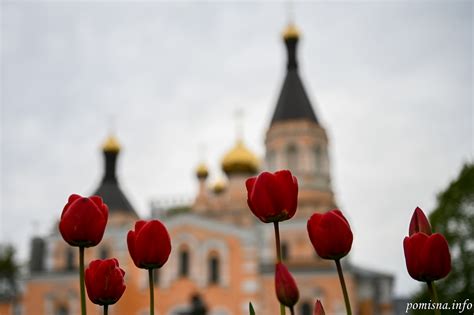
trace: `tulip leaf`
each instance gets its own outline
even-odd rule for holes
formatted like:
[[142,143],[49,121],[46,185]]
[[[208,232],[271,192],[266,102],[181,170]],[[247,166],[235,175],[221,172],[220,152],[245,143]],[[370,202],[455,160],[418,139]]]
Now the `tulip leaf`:
[[253,306],[251,302],[249,302],[249,315],[255,315],[255,312]]

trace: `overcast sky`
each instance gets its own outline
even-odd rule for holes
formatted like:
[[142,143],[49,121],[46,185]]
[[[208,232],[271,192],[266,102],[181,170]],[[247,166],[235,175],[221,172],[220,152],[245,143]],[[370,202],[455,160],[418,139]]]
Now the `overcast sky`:
[[[249,147],[261,156],[264,152],[263,141],[285,72],[286,55],[280,33],[289,19],[286,3],[185,3],[100,1],[39,1],[21,2],[2,1],[1,62],[1,197],[0,242],[12,242],[20,248],[20,258],[25,259],[30,236],[51,231],[70,193],[91,194],[98,184],[102,169],[100,146],[113,124],[123,148],[119,163],[122,187],[142,217],[149,215],[149,200],[176,196],[192,198],[197,188],[193,170],[202,157],[210,164],[212,179],[220,173],[220,159],[235,141],[235,110],[241,108],[244,112],[244,138]],[[464,162],[473,160],[473,2],[358,1],[322,2],[294,4],[295,21],[302,33],[299,51],[301,75],[318,117],[329,134],[333,186],[339,206],[349,217],[355,236],[351,259],[357,264],[396,274],[396,293],[405,295],[417,288],[417,283],[409,278],[405,269],[402,244],[413,209],[418,205],[429,212],[434,208],[437,194],[456,176]],[[204,154],[198,154],[203,145],[206,149]]]

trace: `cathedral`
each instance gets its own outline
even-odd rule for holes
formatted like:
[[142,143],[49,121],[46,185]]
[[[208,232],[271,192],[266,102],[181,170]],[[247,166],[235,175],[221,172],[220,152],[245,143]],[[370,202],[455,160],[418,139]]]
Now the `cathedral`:
[[[243,138],[237,138],[234,146],[223,156],[221,166],[227,180],[211,186],[208,181],[209,170],[203,162],[196,169],[197,195],[189,205],[173,208],[153,207],[151,217],[161,220],[168,228],[172,242],[172,252],[166,265],[155,272],[155,289],[156,313],[162,315],[192,314],[191,309],[199,307],[211,315],[248,315],[248,303],[252,302],[257,314],[279,314],[279,307],[274,290],[274,269],[275,259],[273,225],[259,222],[248,209],[245,180],[264,170],[290,169],[299,181],[298,211],[292,219],[281,223],[282,254],[283,260],[294,276],[300,290],[300,299],[296,307],[296,315],[312,315],[315,299],[321,299],[327,314],[345,314],[345,307],[337,273],[333,262],[320,259],[315,253],[307,235],[306,221],[314,211],[323,212],[337,207],[331,184],[329,142],[325,129],[318,118],[299,75],[297,49],[300,36],[298,29],[292,23],[283,31],[283,41],[287,51],[286,74],[265,139],[265,156],[261,158],[248,149]],[[118,303],[110,307],[109,315],[148,315],[148,280],[146,271],[135,267],[128,252],[125,236],[139,217],[123,192],[116,174],[117,162],[121,148],[117,138],[112,135],[103,144],[104,167],[102,181],[96,190],[90,193],[101,196],[109,207],[109,220],[103,240],[98,246],[86,249],[86,264],[93,259],[116,257],[125,271],[127,289]],[[65,243],[55,225],[50,235],[32,239],[28,275],[23,279],[20,306],[21,314],[36,315],[78,315],[80,311],[78,269],[78,251]],[[354,315],[378,315],[393,314],[393,276],[352,265],[350,256],[342,260]],[[88,314],[99,315],[102,309],[88,301]]]

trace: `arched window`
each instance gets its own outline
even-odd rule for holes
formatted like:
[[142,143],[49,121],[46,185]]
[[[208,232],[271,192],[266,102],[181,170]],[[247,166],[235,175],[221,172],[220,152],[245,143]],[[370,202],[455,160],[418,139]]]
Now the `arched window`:
[[307,302],[302,302],[304,303],[300,304],[300,314],[303,315],[312,315],[311,304]]
[[267,166],[270,171],[274,171],[277,168],[276,163],[276,156],[275,151],[271,150],[267,151]]
[[287,151],[287,165],[290,170],[291,171],[295,173],[297,169],[298,161],[298,156],[297,147],[293,144],[292,144],[288,146]]
[[209,284],[218,284],[220,280],[220,264],[219,259],[217,255],[213,255],[209,257],[208,262],[208,274],[209,278],[208,280]]
[[155,285],[158,285],[159,284],[160,276],[160,269],[158,268],[154,268],[153,271],[153,281]]
[[316,173],[321,173],[322,169],[322,151],[320,146],[319,145],[314,148],[314,165]]
[[57,307],[54,313],[54,315],[68,315],[69,313],[67,306],[63,305],[61,305]]
[[106,246],[102,246],[99,251],[99,258],[101,259],[105,259],[109,258],[110,254],[109,256],[109,248]]
[[68,247],[66,250],[65,257],[65,268],[67,271],[71,271],[75,269],[74,252],[73,248]]
[[189,275],[189,251],[186,249],[184,248],[179,251],[179,276],[182,277],[188,277]]
[[281,243],[281,252],[282,260],[284,261],[288,259],[289,253],[289,246],[287,242],[285,241]]

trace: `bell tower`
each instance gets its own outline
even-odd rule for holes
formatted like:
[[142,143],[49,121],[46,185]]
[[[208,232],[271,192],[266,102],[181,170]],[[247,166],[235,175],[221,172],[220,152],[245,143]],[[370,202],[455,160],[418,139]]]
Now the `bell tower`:
[[328,139],[325,130],[318,119],[300,78],[297,56],[297,48],[300,37],[300,33],[294,24],[290,23],[282,34],[287,53],[286,74],[269,128],[266,134],[265,144],[266,150],[265,162],[267,170],[274,171],[280,169],[289,169],[298,178],[299,186],[299,209],[297,213],[305,216],[316,211],[325,211],[336,206],[331,186],[328,147]]

